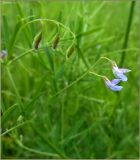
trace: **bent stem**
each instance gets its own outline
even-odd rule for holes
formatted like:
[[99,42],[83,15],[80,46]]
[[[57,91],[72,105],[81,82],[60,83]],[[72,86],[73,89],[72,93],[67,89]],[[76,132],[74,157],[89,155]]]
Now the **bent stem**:
[[76,34],[75,36],[74,32],[72,32],[70,28],[59,22],[58,21],[45,18],[43,19],[38,19],[32,20],[22,25],[17,31],[17,33],[15,37],[15,40],[12,47],[10,49],[9,54],[10,52],[9,57],[10,57],[12,53],[11,51],[13,47],[20,32],[21,32],[23,28],[32,23],[37,22],[41,22],[41,24],[42,26],[44,21],[49,22],[51,22],[55,24],[56,26],[57,24],[57,27],[61,26],[62,27],[68,31],[72,34],[74,41],[76,38]]
[[51,22],[55,24],[55,26],[56,24],[59,29],[60,25],[62,27],[71,33],[74,39],[76,38],[76,34],[75,36],[74,32],[72,32],[70,28],[59,22],[58,21],[45,18],[43,19],[37,19],[30,21],[25,24],[20,28],[19,32],[25,27],[29,24],[36,22],[42,21],[41,22],[47,21],[45,22]]
[[61,158],[58,154],[46,152],[44,152],[31,148],[28,147],[23,144],[20,140],[16,139],[15,140],[20,147],[30,152],[42,155],[55,157],[60,158]]
[[99,77],[104,78],[105,76],[100,75],[94,72],[89,71],[89,73]]
[[101,59],[105,59],[111,63],[114,62],[112,60],[106,57],[101,57]]

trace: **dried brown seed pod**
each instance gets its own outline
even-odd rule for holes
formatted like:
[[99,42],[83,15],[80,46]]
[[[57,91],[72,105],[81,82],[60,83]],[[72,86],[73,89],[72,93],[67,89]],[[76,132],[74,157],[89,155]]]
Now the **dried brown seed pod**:
[[53,39],[52,42],[52,48],[55,50],[56,49],[58,44],[60,40],[60,36],[58,32]]
[[66,54],[67,58],[71,58],[70,57],[73,53],[75,49],[75,44],[73,44],[67,49]]
[[35,36],[34,40],[33,45],[35,49],[38,49],[39,44],[42,38],[42,31],[40,32]]

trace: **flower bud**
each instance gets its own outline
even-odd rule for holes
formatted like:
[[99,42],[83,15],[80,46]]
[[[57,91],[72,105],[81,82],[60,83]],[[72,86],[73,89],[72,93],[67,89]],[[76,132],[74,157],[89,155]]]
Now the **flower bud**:
[[60,40],[60,37],[58,33],[57,33],[53,39],[52,42],[52,48],[55,50]]
[[75,44],[72,44],[67,50],[66,54],[67,58],[71,58],[70,57],[73,53],[75,49]]
[[35,36],[34,40],[33,45],[35,49],[38,49],[39,44],[42,38],[42,31],[40,32]]

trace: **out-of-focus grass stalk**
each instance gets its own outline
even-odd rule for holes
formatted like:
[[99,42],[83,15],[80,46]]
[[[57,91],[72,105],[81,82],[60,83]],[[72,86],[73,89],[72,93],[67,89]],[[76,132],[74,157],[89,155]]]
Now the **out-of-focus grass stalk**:
[[24,106],[21,100],[20,95],[17,89],[16,85],[14,81],[11,73],[8,67],[6,67],[9,78],[11,82],[11,84],[13,87],[17,96],[18,101],[19,105],[19,111],[21,112],[22,116],[25,116],[24,107]]
[[45,152],[39,151],[32,148],[30,148],[24,145],[18,140],[16,139],[17,144],[22,148],[30,152],[31,152],[42,155],[46,156],[50,156],[59,158],[61,157],[57,154]]
[[25,51],[25,52],[11,60],[11,61],[8,62],[8,64],[10,64],[19,59],[31,52],[35,50],[36,49],[32,49]]
[[61,104],[61,112],[60,117],[61,115],[60,122],[61,120],[60,124],[61,122],[60,127],[61,127],[60,130],[60,141],[63,141],[64,133],[64,129],[63,131],[64,125],[64,97]]
[[76,46],[76,50],[77,49],[80,56],[82,60],[85,65],[86,68],[89,69],[89,65],[86,60],[79,46]]
[[[129,18],[128,16],[128,21],[127,25],[126,30],[124,41],[122,49],[123,50],[122,53],[120,63],[120,67],[122,67],[124,63],[126,51],[128,43],[129,35],[131,27],[133,17],[135,2],[135,0],[132,0],[130,7]],[[122,106],[121,95],[119,94],[122,94],[118,92],[116,95],[117,95],[117,98],[116,105],[113,109],[112,113],[112,117],[115,113],[116,111],[116,109],[118,106]]]
[[[20,96],[15,83],[12,76],[10,71],[8,67],[7,66],[7,70],[9,78],[14,89],[18,99],[20,107],[19,108],[20,111],[23,116],[25,116],[24,111],[24,106],[20,98]],[[53,142],[51,142],[43,136],[39,130],[37,129],[36,128],[37,133],[44,139],[51,148],[59,154],[62,158],[66,158],[64,154],[63,156],[63,152],[62,154],[61,151],[57,150],[59,149],[55,147],[56,146],[51,143]],[[31,124],[32,127],[35,128],[34,125]],[[4,133],[5,134],[8,132]],[[16,127],[17,129],[17,126]],[[15,130],[15,127],[14,128]],[[12,129],[13,131],[13,128]]]
[[22,123],[15,126],[2,133],[1,136],[3,136],[16,129],[22,126],[31,122],[32,121],[26,120],[28,121],[22,122]]
[[126,53],[125,49],[127,48],[129,36],[131,26],[133,17],[135,4],[135,0],[133,0],[131,3],[129,15],[128,20],[128,22],[125,35],[123,46],[122,48],[123,50],[121,58],[120,65],[122,68],[125,58],[125,53]]
[[62,151],[58,148],[56,147],[58,146],[54,146],[56,145],[51,142],[53,141],[50,141],[46,136],[45,137],[43,133],[42,135],[42,132],[37,128],[36,127],[33,123],[31,126],[34,131],[39,135],[41,139],[47,143],[50,148],[52,148],[52,150],[53,150],[59,155],[60,155],[61,158],[67,158],[66,155],[65,156],[63,152],[60,152]]
[[101,59],[100,57],[94,64],[95,65],[91,66],[88,70],[87,68],[87,71],[80,76],[74,81],[70,84],[59,91],[50,98],[53,98],[60,94],[75,84],[87,75],[92,68],[94,68]]

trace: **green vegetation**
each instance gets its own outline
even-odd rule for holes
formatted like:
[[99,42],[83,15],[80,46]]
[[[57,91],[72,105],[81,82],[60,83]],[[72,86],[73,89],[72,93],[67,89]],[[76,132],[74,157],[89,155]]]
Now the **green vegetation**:
[[[1,119],[2,129],[1,137],[2,147],[2,159],[29,159],[34,158],[39,159],[72,158],[79,159],[90,158],[94,159],[115,158],[138,158],[138,145],[139,127],[138,115],[139,111],[138,106],[138,54],[139,50],[138,43],[138,2],[127,1],[117,1],[93,0],[89,1],[79,0],[75,1],[61,0],[36,0],[32,1],[19,0],[11,2],[7,1],[1,2],[1,25],[2,29],[1,36],[1,50],[7,50],[7,56],[1,59],[1,105],[2,115]],[[123,89],[119,92],[113,92],[106,87],[102,78],[96,76],[87,72],[89,70],[98,74],[107,76],[109,79],[113,79],[111,64],[106,59],[99,59],[103,56],[115,61],[119,65],[132,70],[128,75],[128,82],[121,82]]]

